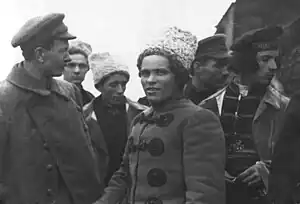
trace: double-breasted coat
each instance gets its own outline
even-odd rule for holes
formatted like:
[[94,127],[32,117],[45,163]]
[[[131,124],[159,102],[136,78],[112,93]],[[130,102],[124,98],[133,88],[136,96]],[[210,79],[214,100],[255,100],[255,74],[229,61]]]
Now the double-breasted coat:
[[107,203],[112,204],[122,200],[127,188],[129,188],[129,203],[139,204],[143,203],[150,204],[200,203],[215,204],[220,204],[225,203],[225,184],[224,180],[225,154],[225,146],[223,133],[219,119],[211,112],[195,105],[190,101],[186,99],[178,99],[170,102],[158,109],[149,108],[135,118],[130,136],[129,137],[122,165],[120,169],[114,174],[99,203]]
[[17,204],[44,204],[48,203],[67,204],[90,204],[100,197],[101,182],[97,173],[97,166],[94,153],[88,133],[88,128],[84,121],[80,104],[80,94],[76,88],[68,82],[52,79],[49,89],[44,88],[44,82],[33,77],[24,69],[25,64],[22,62],[13,67],[12,71],[5,80],[0,83],[0,199],[2,203]]

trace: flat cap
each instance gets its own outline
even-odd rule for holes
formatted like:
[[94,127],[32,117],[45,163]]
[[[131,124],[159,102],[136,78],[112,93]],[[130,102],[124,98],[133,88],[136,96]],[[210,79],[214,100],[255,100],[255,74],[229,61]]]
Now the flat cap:
[[11,42],[12,46],[15,47],[21,46],[19,47],[33,46],[52,38],[63,39],[71,40],[77,38],[70,34],[67,27],[63,22],[65,15],[61,13],[51,13],[44,16],[39,16],[28,20],[19,30],[13,38]]
[[230,57],[229,50],[226,45],[226,35],[222,34],[216,34],[214,35],[199,41],[196,53],[195,58],[199,58],[205,56],[207,56],[217,58],[226,58]]
[[278,49],[278,40],[281,36],[283,33],[283,28],[280,26],[268,26],[268,27],[252,30],[244,34],[239,38],[236,41],[231,47],[231,50],[239,52],[248,51],[252,50],[257,52],[259,52],[257,51]]

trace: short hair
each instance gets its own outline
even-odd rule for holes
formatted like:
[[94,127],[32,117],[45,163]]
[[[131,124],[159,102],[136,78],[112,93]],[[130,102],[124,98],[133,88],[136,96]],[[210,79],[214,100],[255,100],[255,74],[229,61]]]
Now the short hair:
[[27,44],[23,46],[21,45],[22,54],[25,60],[33,60],[34,58],[35,49],[38,47],[41,47],[47,50],[50,50],[52,47],[54,43],[55,38],[51,38],[39,43],[32,42]]
[[156,48],[158,49],[147,49],[142,53],[140,54],[138,58],[137,63],[138,70],[142,70],[141,69],[142,62],[145,57],[153,55],[157,55],[162,56],[167,58],[169,62],[169,67],[171,71],[175,76],[175,80],[180,90],[184,90],[183,89],[185,85],[189,80],[189,75],[188,71],[179,60],[178,60],[176,55],[174,54],[172,54],[162,49]]

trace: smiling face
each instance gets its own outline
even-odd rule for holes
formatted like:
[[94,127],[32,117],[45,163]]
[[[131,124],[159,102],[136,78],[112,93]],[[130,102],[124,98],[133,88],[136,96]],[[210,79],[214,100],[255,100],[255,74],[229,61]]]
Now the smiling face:
[[279,54],[278,50],[271,50],[269,51],[264,51],[258,52],[256,57],[258,65],[259,65],[259,69],[257,73],[257,75],[259,79],[260,82],[265,83],[269,83],[274,76],[276,72],[278,69],[276,62],[276,58],[277,58]]
[[161,103],[174,97],[180,92],[177,83],[176,85],[175,75],[171,72],[168,59],[166,57],[158,55],[150,55],[152,56],[147,56],[143,59],[139,75],[140,75],[142,85],[145,93],[148,100],[152,105],[155,104]]

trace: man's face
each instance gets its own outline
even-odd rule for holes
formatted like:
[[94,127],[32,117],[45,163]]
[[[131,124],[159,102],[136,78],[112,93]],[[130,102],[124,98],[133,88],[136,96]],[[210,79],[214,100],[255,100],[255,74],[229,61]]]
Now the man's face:
[[145,92],[146,96],[150,103],[155,104],[160,103],[174,96],[178,90],[178,87],[175,81],[175,75],[171,71],[169,67],[169,62],[167,58],[162,56],[156,55],[152,55],[144,58],[141,65],[141,69],[139,74],[141,79],[141,83]]
[[259,79],[260,82],[265,83],[269,83],[274,76],[276,72],[278,69],[275,58],[278,57],[279,53],[278,50],[273,50],[275,51],[264,51],[258,52],[256,57],[258,65],[259,65],[259,69],[257,73],[257,75]]
[[228,72],[227,68],[228,60],[227,58],[209,58],[203,63],[201,63],[197,61],[195,61],[193,69],[194,69],[194,76],[197,77],[201,84],[204,84],[205,88],[216,88],[216,86],[224,83],[228,76]]
[[76,84],[81,84],[84,79],[86,74],[89,69],[88,61],[86,57],[84,55],[77,53],[79,54],[71,54],[70,57],[71,61],[65,66],[63,75],[65,80]]
[[111,75],[106,79],[105,80],[103,84],[97,87],[97,88],[101,93],[103,99],[110,104],[114,105],[123,104],[125,103],[125,98],[124,93],[126,89],[126,86],[128,82],[128,77],[121,73],[116,73]]
[[67,63],[70,61],[70,57],[68,53],[68,49],[69,45],[68,40],[54,40],[53,44],[50,50],[45,51],[43,57],[45,70],[44,71],[47,76],[52,76],[56,77],[61,76]]

